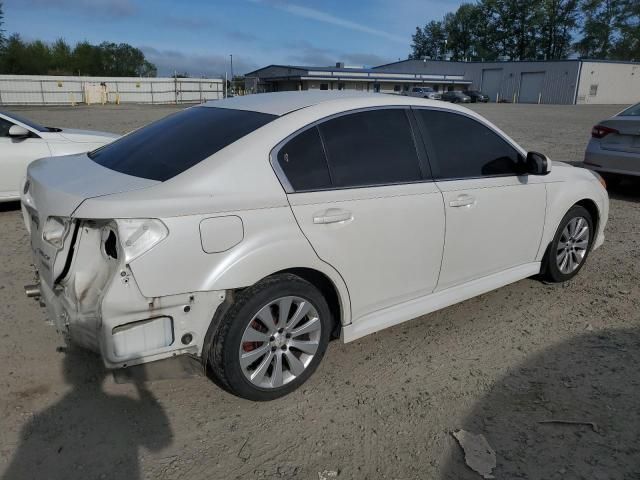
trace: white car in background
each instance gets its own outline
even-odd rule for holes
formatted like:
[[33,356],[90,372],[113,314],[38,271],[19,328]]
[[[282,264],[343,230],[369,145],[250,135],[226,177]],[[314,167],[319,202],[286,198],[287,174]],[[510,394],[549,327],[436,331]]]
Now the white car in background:
[[28,295],[41,298],[51,320],[70,341],[101,354],[107,368],[147,372],[164,359],[193,359],[223,387],[240,396],[258,401],[277,398],[299,387],[317,367],[333,335],[347,342],[539,273],[555,283],[569,280],[582,268],[590,251],[602,244],[610,204],[599,174],[558,162],[553,164],[542,154],[526,151],[484,118],[461,106],[408,97],[344,92],[284,92],[235,97],[186,109],[149,125],[89,154],[40,160],[30,165],[22,196],[23,212],[40,281],[25,288]]
[[411,97],[428,99],[435,100],[440,100],[443,96],[438,92],[436,92],[433,88],[429,87],[414,87],[406,94]]
[[49,127],[45,127],[15,114],[0,110],[0,202],[19,200],[19,185],[24,178],[28,164],[34,160],[45,157],[75,154],[92,150],[116,139],[120,136],[110,133]]

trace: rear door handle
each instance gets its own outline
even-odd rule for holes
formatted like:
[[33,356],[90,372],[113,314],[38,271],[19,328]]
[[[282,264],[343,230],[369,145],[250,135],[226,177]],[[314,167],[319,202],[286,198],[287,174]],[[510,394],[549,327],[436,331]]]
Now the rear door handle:
[[345,210],[334,208],[330,208],[323,212],[318,213],[313,216],[313,224],[327,224],[345,222],[350,221],[354,218],[351,212]]
[[462,207],[475,205],[476,201],[475,197],[466,194],[462,194],[457,197],[457,199],[450,201],[449,204],[452,207]]

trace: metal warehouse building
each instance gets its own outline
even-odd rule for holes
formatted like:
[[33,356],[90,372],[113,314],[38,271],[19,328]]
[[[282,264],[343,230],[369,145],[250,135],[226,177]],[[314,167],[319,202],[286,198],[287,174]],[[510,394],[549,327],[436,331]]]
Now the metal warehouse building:
[[341,63],[334,67],[309,67],[272,65],[247,74],[247,86],[250,91],[306,90],[311,89],[351,89],[399,94],[413,86],[430,86],[438,91],[471,88],[483,91],[495,102],[559,104],[628,104],[640,101],[640,63],[591,60],[528,61],[506,62],[465,62],[422,60],[405,60],[368,69],[360,68],[345,68]]

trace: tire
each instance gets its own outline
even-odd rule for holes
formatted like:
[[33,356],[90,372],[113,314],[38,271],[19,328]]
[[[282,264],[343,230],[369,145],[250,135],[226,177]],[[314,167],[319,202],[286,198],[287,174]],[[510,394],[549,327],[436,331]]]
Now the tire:
[[[325,299],[317,288],[302,278],[291,274],[278,274],[269,277],[240,292],[215,328],[208,354],[209,369],[216,383],[235,395],[253,401],[267,401],[281,397],[295,390],[308,379],[320,363],[328,345],[333,324],[329,307]],[[288,313],[280,319],[280,311],[286,309]]]
[[[585,264],[592,245],[594,233],[593,220],[590,213],[582,206],[574,205],[563,218],[547,251],[543,263],[543,279],[555,283],[568,281],[576,275]],[[586,225],[587,231],[583,232]]]

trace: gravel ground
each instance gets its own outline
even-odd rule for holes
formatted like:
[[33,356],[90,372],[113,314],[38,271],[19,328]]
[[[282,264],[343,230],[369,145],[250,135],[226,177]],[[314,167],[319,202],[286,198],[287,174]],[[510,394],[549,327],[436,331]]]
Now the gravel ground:
[[[0,208],[0,416],[0,477],[8,479],[140,479],[331,478],[331,471],[346,479],[480,479],[464,464],[463,453],[450,433],[459,428],[484,435],[497,454],[496,478],[563,479],[628,479],[640,477],[640,377],[637,366],[640,362],[640,183],[628,182],[611,193],[611,213],[604,246],[592,254],[580,275],[565,285],[548,285],[529,279],[348,344],[332,343],[321,366],[307,384],[286,398],[260,405],[230,396],[204,378],[155,382],[142,385],[116,385],[94,356],[79,353],[67,354],[56,351],[62,343],[45,323],[43,310],[23,296],[22,286],[32,280],[28,242],[16,204]],[[580,161],[592,124],[622,109],[616,106],[489,105],[472,106],[529,149],[540,150],[557,160]],[[97,106],[68,108],[19,108],[20,112],[46,124],[124,132],[174,111],[178,107]],[[595,425],[539,423],[548,420],[591,422]]]

